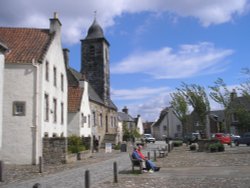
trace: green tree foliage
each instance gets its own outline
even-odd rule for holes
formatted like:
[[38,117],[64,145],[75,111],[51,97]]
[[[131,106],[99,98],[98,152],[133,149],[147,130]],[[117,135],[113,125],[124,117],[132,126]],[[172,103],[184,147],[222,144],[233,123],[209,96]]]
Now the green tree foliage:
[[187,133],[187,129],[186,125],[188,112],[188,105],[185,98],[181,93],[182,92],[178,91],[170,94],[171,98],[172,99],[170,103],[174,110],[177,116],[182,123],[183,127],[183,132],[184,134]]
[[210,104],[206,93],[204,87],[201,86],[196,84],[191,84],[189,85],[185,83],[182,83],[181,88],[177,88],[177,90],[186,100],[188,104],[192,106],[194,111],[198,116],[199,120],[202,125],[206,125],[206,129],[207,137],[210,137],[210,128],[208,114],[210,110]]
[[85,146],[84,146],[81,138],[75,135],[71,135],[73,136],[69,136],[68,139],[68,151],[71,153],[78,153],[84,150],[85,150]]
[[135,138],[139,138],[141,136],[136,128],[129,129],[128,127],[128,123],[127,122],[123,122],[123,139],[124,141],[128,141],[133,139]]
[[250,68],[245,68],[243,69],[242,70],[242,75],[243,73],[246,77],[246,79],[240,86],[242,87],[238,89],[241,90],[243,96],[250,97]]
[[214,83],[216,85],[212,86],[210,86],[208,87],[212,90],[211,91],[209,94],[210,97],[216,102],[222,105],[225,109],[228,108],[228,107],[230,103],[230,99],[231,93],[228,89],[223,79],[222,78],[218,78]]
[[211,98],[213,100],[224,107],[225,125],[227,132],[229,132],[230,131],[229,122],[230,113],[229,108],[231,100],[231,93],[227,87],[227,86],[222,78],[218,78],[214,83],[216,85],[212,86],[210,86],[208,87],[212,90],[211,91],[209,94],[209,95]]

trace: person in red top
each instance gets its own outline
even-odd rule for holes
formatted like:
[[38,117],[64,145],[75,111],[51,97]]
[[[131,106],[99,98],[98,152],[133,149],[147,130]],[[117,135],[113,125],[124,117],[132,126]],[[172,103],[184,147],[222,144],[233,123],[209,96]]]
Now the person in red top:
[[160,170],[160,167],[157,167],[152,161],[147,159],[147,157],[145,157],[141,151],[142,147],[140,144],[137,149],[137,152],[140,157],[144,160],[145,160],[147,169],[149,170],[158,171]]

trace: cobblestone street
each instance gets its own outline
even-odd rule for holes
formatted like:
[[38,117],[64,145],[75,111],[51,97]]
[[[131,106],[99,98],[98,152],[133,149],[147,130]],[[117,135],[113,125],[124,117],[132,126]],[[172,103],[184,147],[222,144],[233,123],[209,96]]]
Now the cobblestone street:
[[[131,166],[127,152],[114,151],[110,154],[103,151],[94,155],[94,157],[76,163],[56,166],[46,167],[44,174],[38,174],[38,167],[34,167],[30,169],[26,167],[24,173],[19,165],[16,169],[8,168],[9,175],[7,176],[8,180],[0,185],[1,187],[6,188],[18,187],[23,188],[28,188],[37,183],[41,183],[44,188],[69,187],[84,187],[84,173],[87,168],[90,172],[90,184],[92,188],[102,187],[103,188],[115,187],[119,188],[128,187],[148,188],[179,187],[235,187],[250,188],[250,148],[245,146],[235,147],[226,146],[225,152],[210,153],[202,152],[196,152],[190,151],[185,145],[181,147],[176,147],[166,158],[157,158],[156,165],[162,167],[160,171],[155,173],[133,174],[131,171]],[[112,167],[113,161],[117,161],[119,174],[118,175],[118,183],[113,183]],[[149,144],[144,152],[152,151],[158,145],[163,143],[157,142],[157,144]],[[15,176],[10,174],[14,172]]]

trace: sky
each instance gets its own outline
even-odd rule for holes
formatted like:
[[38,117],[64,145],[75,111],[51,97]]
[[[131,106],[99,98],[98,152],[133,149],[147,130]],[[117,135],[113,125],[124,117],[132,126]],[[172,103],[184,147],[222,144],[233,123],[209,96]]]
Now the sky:
[[[176,88],[180,88],[182,82],[189,84],[197,84],[207,88],[214,85],[217,78],[222,78],[229,88],[233,88],[243,82],[244,78],[241,72],[243,68],[250,68],[250,0],[121,0],[42,0],[1,0],[0,13],[0,27],[18,27],[49,28],[49,18],[53,18],[53,13],[57,12],[62,25],[62,36],[63,48],[70,49],[70,67],[80,71],[80,40],[85,38],[88,30],[93,21],[96,12],[96,19],[103,29],[105,37],[110,42],[110,69],[111,97],[120,112],[125,105],[133,117],[140,115],[144,121],[155,121],[162,110],[170,105],[171,98],[170,93],[175,92]],[[211,109],[215,110],[222,108],[211,100]]]

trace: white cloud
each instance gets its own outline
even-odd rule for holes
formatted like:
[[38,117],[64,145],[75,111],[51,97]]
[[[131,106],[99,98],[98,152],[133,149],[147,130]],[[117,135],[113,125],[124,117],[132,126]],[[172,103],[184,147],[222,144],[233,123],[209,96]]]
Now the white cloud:
[[[113,90],[113,94],[112,99],[119,100],[127,101],[125,106],[126,106],[129,110],[129,114],[135,117],[140,114],[143,120],[144,121],[156,121],[159,117],[161,111],[165,108],[169,106],[170,106],[171,96],[170,98],[170,93],[175,92],[175,90],[168,87],[164,88],[152,88],[146,87],[148,88],[140,88],[135,90],[133,89]],[[217,103],[209,97],[209,92],[211,92],[210,88],[206,88],[207,95],[209,99],[210,104],[210,108],[212,111],[215,110],[221,110],[225,107]],[[230,92],[234,89],[239,87],[239,85],[228,85],[227,87]],[[193,108],[189,107],[189,112],[191,112]],[[122,109],[124,106],[119,106],[119,109]],[[240,94],[238,91],[238,96],[240,96]],[[138,102],[139,100],[137,99],[143,99]]]
[[203,42],[198,44],[190,45],[182,45],[179,50],[175,52],[174,50],[168,47],[163,48],[158,51],[139,52],[128,57],[122,61],[113,65],[111,68],[111,72],[114,74],[141,73],[147,74],[152,76],[157,79],[163,79],[184,78],[191,77],[204,74],[212,74],[212,73],[224,71],[226,64],[225,58],[231,55],[233,51],[229,49],[224,50],[222,49],[216,49],[212,43]]
[[86,34],[86,30],[92,22],[93,18],[93,11],[97,11],[98,20],[104,29],[114,24],[114,18],[123,14],[124,13],[138,13],[146,11],[155,13],[168,12],[176,17],[193,17],[199,20],[203,26],[207,26],[214,24],[219,24],[232,21],[236,15],[241,15],[247,11],[248,4],[248,0],[211,0],[207,1],[201,0],[153,0],[155,1],[149,0],[96,0],[89,1],[77,0],[72,1],[64,0],[57,1],[45,0],[42,1],[38,0],[20,0],[16,1],[12,0],[2,0],[0,8],[0,26],[18,26],[41,27],[48,27],[48,17],[51,17],[54,11],[59,12],[59,17],[63,25],[63,36],[64,42],[73,43],[79,42],[80,39]]
[[115,100],[131,100],[146,99],[150,97],[154,96],[160,93],[166,93],[170,91],[170,89],[166,87],[155,88],[141,87],[140,88],[132,89],[124,89],[116,90],[112,89],[112,98]]

